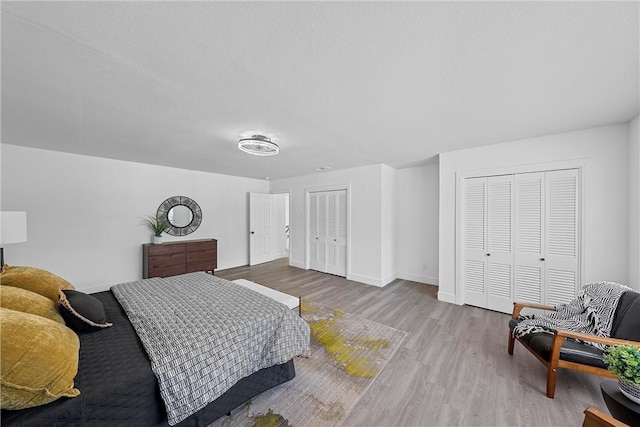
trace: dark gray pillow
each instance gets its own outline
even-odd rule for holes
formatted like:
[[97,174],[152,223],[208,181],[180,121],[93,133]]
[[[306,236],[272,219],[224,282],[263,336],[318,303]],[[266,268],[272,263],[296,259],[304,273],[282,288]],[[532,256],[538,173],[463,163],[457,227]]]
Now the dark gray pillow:
[[90,332],[100,330],[113,325],[107,322],[106,315],[102,302],[96,298],[92,296],[79,291],[71,290],[65,290],[59,289],[59,310],[67,326],[76,332]]

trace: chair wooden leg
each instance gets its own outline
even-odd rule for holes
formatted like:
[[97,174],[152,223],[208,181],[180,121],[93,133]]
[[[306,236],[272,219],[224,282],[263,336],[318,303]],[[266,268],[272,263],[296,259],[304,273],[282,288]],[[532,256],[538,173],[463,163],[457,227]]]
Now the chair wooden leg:
[[547,393],[546,393],[549,398],[554,398],[559,361],[561,348],[565,340],[565,337],[559,336],[556,331],[554,335],[550,351],[549,360],[547,364]]
[[553,367],[549,364],[547,375],[547,388],[546,393],[547,397],[553,399],[555,394],[556,383],[558,371],[557,367]]
[[509,330],[508,349],[508,353],[509,355],[513,355],[514,349],[515,339],[511,330]]

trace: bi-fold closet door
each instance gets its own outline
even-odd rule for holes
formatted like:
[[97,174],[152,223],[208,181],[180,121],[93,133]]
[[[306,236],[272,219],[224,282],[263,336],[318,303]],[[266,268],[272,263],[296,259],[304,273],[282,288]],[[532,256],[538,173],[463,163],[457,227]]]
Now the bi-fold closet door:
[[336,190],[338,191],[310,192],[309,197],[309,268],[319,271],[346,277],[347,243],[347,197],[346,190]]
[[555,305],[570,301],[576,294],[579,284],[579,178],[577,169],[551,171],[494,176],[467,178],[464,183],[463,236],[463,258],[462,272],[464,303],[503,312],[511,312],[513,300]]

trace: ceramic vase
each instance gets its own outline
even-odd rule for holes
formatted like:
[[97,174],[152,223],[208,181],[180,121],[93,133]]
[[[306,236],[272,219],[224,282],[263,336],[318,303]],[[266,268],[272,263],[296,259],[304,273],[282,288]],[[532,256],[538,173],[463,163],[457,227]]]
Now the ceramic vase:
[[163,240],[162,236],[153,236],[153,243],[156,244],[160,244],[164,241]]

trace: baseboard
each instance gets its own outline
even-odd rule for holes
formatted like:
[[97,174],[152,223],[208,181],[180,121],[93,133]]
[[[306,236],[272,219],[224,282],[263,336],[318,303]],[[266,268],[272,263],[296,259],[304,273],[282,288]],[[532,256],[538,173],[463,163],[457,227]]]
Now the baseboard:
[[384,283],[381,279],[377,279],[366,276],[354,274],[350,274],[348,278],[348,280],[356,281],[361,283],[378,287],[383,287],[388,283]]
[[427,276],[410,273],[402,272],[398,272],[397,278],[405,280],[417,282],[427,284],[438,286],[438,277]]
[[381,280],[382,286],[386,286],[398,278],[397,273],[394,272],[394,273]]
[[296,261],[289,258],[289,265],[293,267],[301,268],[302,269],[306,269],[305,263],[303,262]]
[[463,305],[461,304],[457,303],[455,294],[448,293],[440,291],[439,291],[437,295],[438,295],[438,300],[441,301],[458,305]]
[[[392,282],[399,276],[395,273],[383,279],[378,279],[367,276],[355,274],[352,273],[348,275],[347,279],[350,280],[369,285],[379,287],[383,287]],[[305,269],[307,268],[303,262],[296,261],[289,258],[289,266]]]

